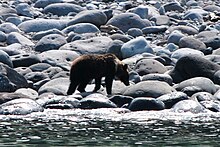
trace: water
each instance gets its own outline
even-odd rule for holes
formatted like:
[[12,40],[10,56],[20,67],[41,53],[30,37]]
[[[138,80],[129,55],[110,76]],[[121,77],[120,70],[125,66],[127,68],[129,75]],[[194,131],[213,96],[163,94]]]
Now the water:
[[8,116],[4,115],[0,116],[1,121],[0,124],[0,146],[17,146],[15,147],[24,146],[39,146],[43,147],[50,146],[156,146],[154,147],[163,146],[196,146],[200,147],[202,146],[206,147],[219,146],[220,140],[220,121],[219,123],[220,113],[193,114],[189,113],[182,113],[184,114],[170,112],[166,110],[164,111],[154,111],[128,112],[123,109],[105,109],[83,110],[76,109],[74,110],[46,110],[43,112],[22,116]]

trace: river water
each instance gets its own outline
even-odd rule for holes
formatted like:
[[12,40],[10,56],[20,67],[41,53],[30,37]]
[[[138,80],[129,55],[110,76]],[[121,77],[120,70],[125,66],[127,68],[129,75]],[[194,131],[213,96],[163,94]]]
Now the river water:
[[128,112],[124,109],[104,109],[82,110],[78,109],[68,110],[62,110],[48,109],[43,112],[38,112],[23,116],[17,115],[4,115],[0,116],[1,121],[0,124],[0,146],[17,146],[15,147],[24,146],[39,146],[43,147],[50,146],[124,146],[153,146],[157,147],[162,146],[196,146],[200,147],[202,146],[206,147],[219,146],[220,140],[220,113],[202,113],[198,114],[186,113],[175,113],[167,110],[159,111],[150,111]]

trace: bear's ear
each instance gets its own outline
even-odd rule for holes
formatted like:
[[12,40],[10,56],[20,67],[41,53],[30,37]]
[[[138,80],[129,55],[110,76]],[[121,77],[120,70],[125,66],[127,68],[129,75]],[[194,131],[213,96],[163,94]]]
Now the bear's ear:
[[127,64],[124,64],[123,67],[124,70],[127,70],[128,66]]

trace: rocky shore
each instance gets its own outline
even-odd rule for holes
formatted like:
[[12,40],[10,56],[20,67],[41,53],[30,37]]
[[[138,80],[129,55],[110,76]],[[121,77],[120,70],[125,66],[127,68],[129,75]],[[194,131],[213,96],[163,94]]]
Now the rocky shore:
[[[123,108],[123,112],[149,110],[167,110],[178,113],[189,112],[195,113],[220,112],[220,6],[218,1],[204,0],[178,0],[174,1],[146,0],[98,0],[94,1],[88,0],[11,0],[0,2],[0,114],[28,114],[34,112],[41,112],[47,109],[85,109],[108,108]],[[76,92],[72,95],[66,95],[69,84],[69,73],[71,62],[82,54],[104,54],[112,53],[129,66],[130,86],[126,86],[117,79],[113,81],[112,95],[106,95],[104,80],[101,89],[96,93],[91,92],[94,87],[94,81],[87,85],[85,93]]]

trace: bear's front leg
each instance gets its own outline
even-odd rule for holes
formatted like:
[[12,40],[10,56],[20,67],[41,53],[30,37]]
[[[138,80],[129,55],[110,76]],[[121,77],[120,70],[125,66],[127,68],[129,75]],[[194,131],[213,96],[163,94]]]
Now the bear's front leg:
[[98,91],[101,87],[101,77],[99,78],[95,78],[95,87],[93,91],[94,92]]
[[106,86],[106,90],[108,95],[111,95],[112,91],[112,85],[114,77],[115,76],[107,76],[105,79]]
[[70,95],[74,93],[76,89],[77,85],[76,83],[71,82],[68,89],[67,94],[68,95]]

